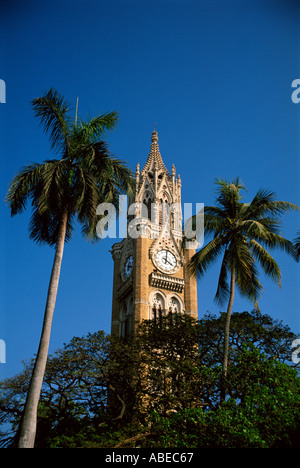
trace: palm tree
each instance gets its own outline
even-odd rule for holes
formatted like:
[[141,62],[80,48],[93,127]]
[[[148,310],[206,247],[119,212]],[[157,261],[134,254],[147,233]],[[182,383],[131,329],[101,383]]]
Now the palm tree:
[[[261,266],[265,274],[272,278],[280,287],[281,281],[281,274],[279,266],[267,250],[277,248],[285,250],[288,254],[293,254],[294,248],[292,243],[279,234],[279,217],[287,211],[298,209],[297,205],[287,202],[275,200],[275,194],[271,191],[260,189],[250,203],[242,203],[241,191],[246,189],[238,178],[230,183],[222,179],[216,180],[218,197],[216,206],[207,206],[204,210],[204,222],[205,234],[213,234],[213,239],[202,248],[192,257],[189,266],[192,273],[202,276],[210,265],[222,254],[222,260],[215,300],[221,304],[228,300],[224,337],[224,349],[221,384],[221,402],[225,397],[225,385],[227,373],[230,322],[236,286],[241,295],[249,299],[257,304],[262,288],[259,278],[257,264]],[[203,213],[192,218],[191,222],[195,223],[197,217],[202,217]]]
[[38,404],[47,360],[53,314],[55,306],[65,241],[70,240],[76,219],[81,224],[83,236],[90,241],[97,241],[96,227],[99,217],[96,213],[97,206],[104,202],[111,203],[118,209],[118,195],[131,189],[131,172],[123,162],[111,156],[106,143],[102,139],[107,130],[111,130],[117,125],[117,112],[99,115],[85,122],[77,118],[77,108],[75,122],[70,119],[68,102],[53,88],[32,102],[34,113],[43,128],[49,135],[51,149],[61,154],[59,159],[48,160],[41,164],[35,163],[26,167],[16,174],[10,184],[6,198],[12,216],[20,213],[25,209],[27,200],[31,200],[32,214],[29,226],[30,237],[37,243],[55,246],[55,255],[50,279],[41,338],[22,418],[19,429],[18,448],[33,448],[36,434]]
[[300,256],[300,231],[297,232],[297,237],[295,238],[293,242],[294,244],[294,255],[293,253],[294,259],[298,262],[299,262]]

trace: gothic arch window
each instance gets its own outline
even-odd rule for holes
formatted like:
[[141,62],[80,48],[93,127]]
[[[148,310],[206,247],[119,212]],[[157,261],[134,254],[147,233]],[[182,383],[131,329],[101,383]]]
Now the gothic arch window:
[[126,327],[127,309],[127,305],[125,302],[122,306],[120,314],[120,336],[123,338],[125,338],[126,334]]
[[149,192],[146,192],[144,196],[143,203],[143,204],[146,208],[146,211],[148,219],[151,220],[151,211],[152,203],[151,194],[150,196]]
[[162,225],[163,219],[163,201],[164,200],[160,199],[159,210],[159,225]]
[[169,323],[173,325],[175,327],[177,323],[177,319],[178,321],[180,316],[184,312],[183,307],[183,302],[179,299],[180,298],[173,295],[168,298],[167,307],[169,308],[167,309],[168,313]]
[[128,302],[128,314],[127,319],[128,331],[128,335],[131,335],[133,331],[133,298],[132,296]]
[[151,317],[154,322],[160,326],[162,322],[162,318],[164,315],[165,308],[164,304],[164,300],[161,294],[157,293],[153,296],[151,303]]
[[172,210],[170,214],[170,217],[171,229],[175,229],[175,210]]
[[171,297],[169,301],[168,308],[168,312],[174,314],[180,314],[181,312],[181,306],[179,300],[175,297]]
[[169,197],[167,193],[162,193],[159,200],[159,224],[162,225],[166,224],[170,219],[170,208]]
[[130,298],[126,303],[125,301],[121,309],[120,318],[120,337],[123,338],[127,338],[132,334],[133,330],[133,298]]

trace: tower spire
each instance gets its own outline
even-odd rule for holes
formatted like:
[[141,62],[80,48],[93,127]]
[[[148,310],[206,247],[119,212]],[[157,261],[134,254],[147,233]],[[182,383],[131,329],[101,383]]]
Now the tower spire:
[[168,175],[169,175],[167,170],[163,162],[160,152],[158,142],[158,134],[156,130],[156,125],[155,123],[155,128],[153,132],[152,131],[151,141],[151,145],[150,150],[147,161],[141,173],[144,176],[145,172],[152,171],[154,170],[154,166],[156,165],[156,170],[159,172],[164,172]]

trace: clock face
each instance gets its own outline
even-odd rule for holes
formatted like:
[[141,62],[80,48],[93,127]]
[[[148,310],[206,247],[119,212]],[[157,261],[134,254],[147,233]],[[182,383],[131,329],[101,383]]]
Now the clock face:
[[156,255],[155,259],[157,264],[159,268],[167,272],[169,272],[175,269],[177,265],[177,261],[175,255],[171,252],[167,250],[160,250]]
[[129,256],[126,261],[124,268],[124,274],[125,278],[128,278],[131,274],[133,269],[134,261],[133,256]]

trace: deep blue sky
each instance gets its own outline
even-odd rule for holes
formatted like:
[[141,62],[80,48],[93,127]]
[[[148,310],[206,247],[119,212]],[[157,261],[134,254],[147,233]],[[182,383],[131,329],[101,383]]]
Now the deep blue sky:
[[[77,95],[79,99],[79,113],[82,118],[117,109],[120,121],[118,127],[108,138],[112,152],[127,161],[131,168],[145,163],[150,147],[152,130],[156,121],[161,154],[168,169],[174,163],[182,178],[184,202],[215,204],[214,180],[218,177],[229,179],[239,176],[248,188],[245,198],[249,202],[260,187],[270,188],[278,194],[276,198],[300,204],[299,175],[299,141],[300,106],[291,101],[292,81],[300,77],[300,10],[298,1],[168,0],[153,1],[139,0],[63,0],[23,1],[11,0],[1,7],[0,30],[0,78],[5,80],[7,89],[6,104],[0,104],[1,144],[1,201],[0,338],[7,342],[7,364],[0,364],[0,377],[12,375],[22,368],[21,361],[31,358],[37,350],[54,250],[36,245],[28,239],[29,212],[11,219],[8,209],[3,202],[9,181],[19,168],[32,161],[40,162],[51,157],[48,140],[33,117],[30,101],[52,86],[59,90],[75,107]],[[110,332],[113,264],[109,250],[114,240],[106,240],[94,246],[84,242],[78,229],[70,244],[66,245],[51,341],[51,353],[72,338],[102,329]],[[261,311],[289,325],[296,334],[300,331],[299,265],[282,253],[273,253],[282,270],[282,289],[262,275],[261,280],[265,288],[260,304]],[[213,301],[216,288],[219,263],[198,283],[199,317],[208,311],[218,313],[219,309]],[[292,240],[300,228],[299,214],[293,213],[283,217],[283,234]],[[250,310],[252,305],[236,296],[234,311]]]

